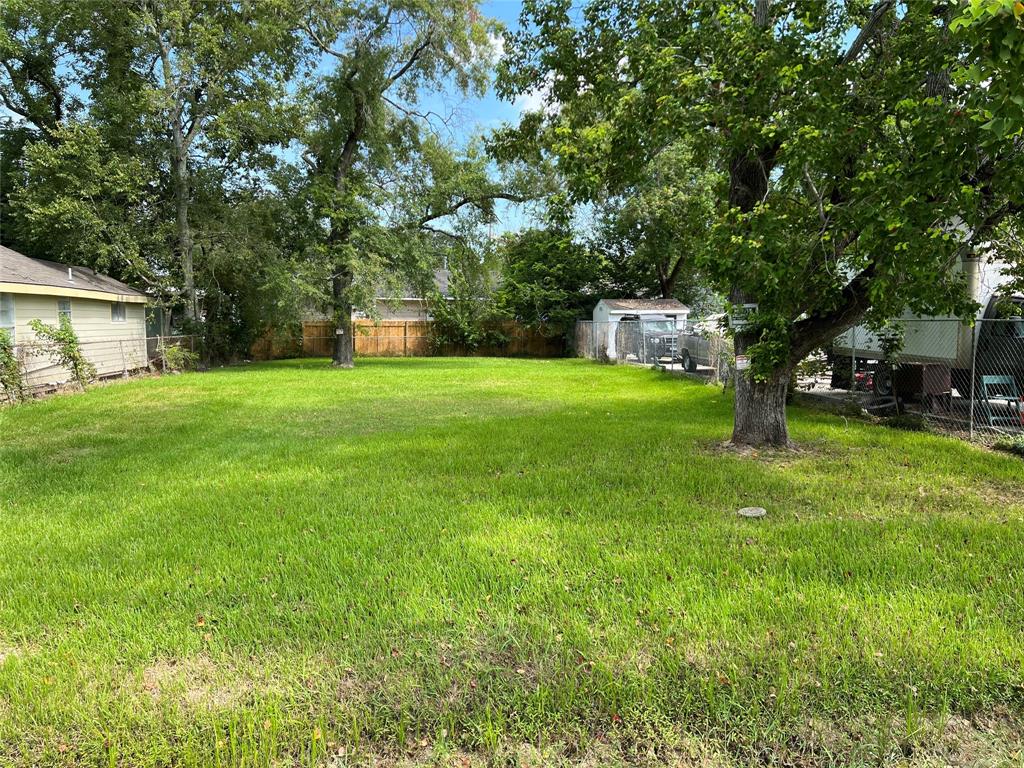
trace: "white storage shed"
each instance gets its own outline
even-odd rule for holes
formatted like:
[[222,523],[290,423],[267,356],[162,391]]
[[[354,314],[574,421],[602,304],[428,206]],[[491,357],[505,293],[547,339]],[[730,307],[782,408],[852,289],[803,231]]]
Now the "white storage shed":
[[593,310],[594,332],[599,344],[603,341],[608,357],[612,358],[616,356],[615,342],[618,323],[624,321],[662,320],[666,318],[675,321],[677,330],[681,332],[686,330],[689,311],[688,307],[676,299],[601,299]]

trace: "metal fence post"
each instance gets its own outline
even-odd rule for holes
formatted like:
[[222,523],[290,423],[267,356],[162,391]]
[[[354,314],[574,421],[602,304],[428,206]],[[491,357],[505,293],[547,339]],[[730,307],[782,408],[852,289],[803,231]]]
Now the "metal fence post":
[[122,374],[124,378],[128,377],[127,363],[125,355],[123,340],[119,340],[119,347],[122,360],[122,367],[123,369]]
[[856,326],[853,326],[851,330],[851,373],[850,392],[853,393],[856,388]]
[[977,339],[980,334],[981,329],[979,324],[985,322],[981,318],[972,326],[971,335],[972,352],[971,357],[970,381],[969,388],[970,393],[969,406],[969,439],[973,441],[974,437],[975,391],[976,384],[975,381],[976,377],[975,372],[976,367],[977,345]]

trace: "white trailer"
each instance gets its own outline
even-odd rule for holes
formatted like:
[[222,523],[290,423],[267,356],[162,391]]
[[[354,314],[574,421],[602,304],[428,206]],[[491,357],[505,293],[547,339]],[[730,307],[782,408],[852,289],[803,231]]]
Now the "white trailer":
[[[968,388],[972,368],[984,369],[1002,365],[1001,361],[1024,360],[1023,338],[1018,338],[1015,325],[1014,333],[1006,333],[1006,326],[998,326],[998,332],[991,324],[965,322],[952,315],[920,317],[907,310],[898,322],[902,329],[902,346],[899,353],[899,362],[903,369],[913,365],[949,368],[948,378],[961,393]],[[1005,273],[1007,263],[994,259],[969,258],[964,260],[957,270],[964,273],[966,286],[970,297],[980,305],[976,320],[990,320],[998,317],[1000,299],[1008,299],[1023,304],[1021,297],[1007,296],[1006,287],[1010,279]],[[837,337],[833,346],[835,365],[833,380],[850,380],[852,368],[862,369],[885,358],[883,340],[864,326],[855,326]],[[884,376],[875,375],[874,390],[882,395],[891,393],[891,381]],[[1024,326],[1020,326],[1020,336],[1024,337]]]

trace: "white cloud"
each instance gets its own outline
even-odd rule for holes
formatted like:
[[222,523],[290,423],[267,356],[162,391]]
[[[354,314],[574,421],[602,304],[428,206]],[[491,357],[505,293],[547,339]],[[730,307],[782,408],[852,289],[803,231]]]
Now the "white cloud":
[[491,61],[496,64],[498,62],[505,56],[505,47],[504,36],[500,34],[489,33],[488,37],[491,49]]
[[559,104],[552,99],[552,89],[554,81],[554,73],[549,71],[545,77],[543,83],[537,88],[519,95],[514,99],[514,105],[521,113],[541,111],[549,115],[557,114],[560,108]]

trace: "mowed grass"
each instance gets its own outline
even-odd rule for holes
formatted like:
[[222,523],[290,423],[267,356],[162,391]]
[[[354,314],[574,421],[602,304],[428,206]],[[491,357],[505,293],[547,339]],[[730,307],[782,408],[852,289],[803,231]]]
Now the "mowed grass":
[[[355,371],[333,370],[322,360],[290,361],[117,384],[0,412],[0,763],[18,765],[229,766],[401,762],[461,766],[475,764],[876,764],[953,759],[994,765],[1019,761],[1024,694],[1024,463],[937,436],[888,430],[811,411],[790,412],[798,453],[743,455],[720,450],[731,429],[731,401],[719,390],[645,370],[568,360],[406,359],[360,360]],[[760,522],[738,518],[736,509],[753,503],[769,510]]]

